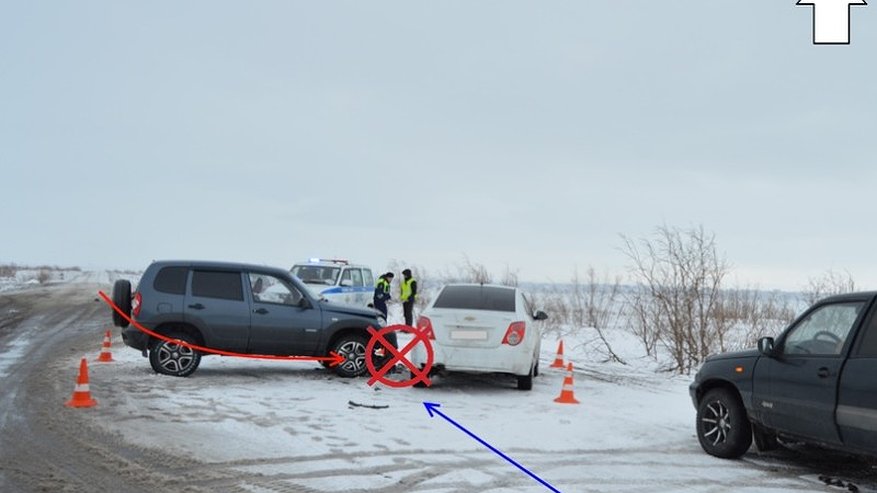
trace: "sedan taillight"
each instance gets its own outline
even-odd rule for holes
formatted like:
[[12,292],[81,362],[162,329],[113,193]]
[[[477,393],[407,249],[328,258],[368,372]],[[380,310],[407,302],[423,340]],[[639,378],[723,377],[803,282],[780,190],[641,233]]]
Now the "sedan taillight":
[[503,339],[501,344],[507,344],[511,346],[515,346],[522,342],[524,338],[526,330],[526,324],[522,321],[517,322],[512,322],[509,326]]
[[435,340],[435,336],[432,325],[431,321],[428,317],[424,316],[419,316],[416,324],[416,328],[421,331],[426,333],[429,339]]

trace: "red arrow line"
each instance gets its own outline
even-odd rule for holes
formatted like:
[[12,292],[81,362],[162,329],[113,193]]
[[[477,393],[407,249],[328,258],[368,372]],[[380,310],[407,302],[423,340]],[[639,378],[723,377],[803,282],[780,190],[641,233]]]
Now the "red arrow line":
[[205,353],[226,356],[254,359],[275,360],[314,361],[324,361],[329,362],[330,367],[336,366],[346,361],[345,357],[340,355],[333,351],[329,351],[329,356],[324,357],[312,356],[285,356],[254,354],[246,354],[215,349],[188,343],[177,339],[170,338],[155,332],[143,326],[131,318],[125,313],[102,291],[97,291],[100,296],[114,311],[139,330],[155,338],[168,342],[173,342],[182,346]]

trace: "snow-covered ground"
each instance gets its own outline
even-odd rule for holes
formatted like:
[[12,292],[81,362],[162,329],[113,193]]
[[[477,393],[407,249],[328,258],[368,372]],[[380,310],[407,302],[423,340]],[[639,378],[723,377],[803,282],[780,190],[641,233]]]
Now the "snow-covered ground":
[[[511,377],[458,375],[437,379],[431,388],[394,388],[367,385],[367,379],[340,379],[312,363],[269,362],[219,357],[204,358],[201,368],[189,379],[155,375],[139,352],[119,346],[118,336],[114,340],[115,363],[91,365],[91,388],[99,407],[82,411],[130,441],[204,462],[213,470],[241,476],[235,486],[249,491],[513,492],[550,491],[441,417],[430,417],[423,402],[435,402],[443,413],[562,492],[645,491],[717,492],[829,491],[817,478],[764,464],[753,454],[741,461],[718,460],[702,452],[693,433],[694,411],[686,390],[691,378],[653,372],[645,360],[633,360],[632,365],[604,364],[590,360],[575,337],[566,337],[566,358],[575,365],[575,395],[580,405],[555,403],[566,371],[548,368],[555,356],[556,339],[543,341],[542,373],[531,392],[517,391]],[[624,334],[617,334],[616,345],[625,350]],[[69,368],[77,367],[72,356]]]
[[18,291],[46,285],[55,285],[65,283],[88,283],[110,285],[118,279],[128,279],[134,282],[139,278],[139,274],[124,272],[103,270],[91,271],[85,271],[70,269],[49,270],[25,268],[16,269],[14,276],[0,277],[0,292],[7,292]]

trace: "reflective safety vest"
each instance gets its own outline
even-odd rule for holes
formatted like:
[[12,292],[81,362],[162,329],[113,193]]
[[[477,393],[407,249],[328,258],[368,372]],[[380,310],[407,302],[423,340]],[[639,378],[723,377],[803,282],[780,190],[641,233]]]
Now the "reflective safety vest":
[[389,293],[390,291],[390,283],[386,281],[387,280],[383,278],[379,278],[376,283],[376,287],[380,289],[383,293]]
[[[411,285],[416,280],[412,277],[409,279],[401,281],[401,289],[400,298],[403,302],[407,301],[411,296],[412,292]],[[416,293],[414,297],[416,300]]]

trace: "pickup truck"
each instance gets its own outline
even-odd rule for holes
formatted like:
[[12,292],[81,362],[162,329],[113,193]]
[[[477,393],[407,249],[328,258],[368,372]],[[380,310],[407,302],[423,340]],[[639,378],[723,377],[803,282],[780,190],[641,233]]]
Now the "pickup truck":
[[703,364],[690,387],[690,393],[697,411],[696,430],[699,443],[708,454],[724,458],[736,458],[745,454],[754,440],[759,450],[768,450],[777,447],[779,437],[861,455],[877,456],[877,302],[877,291],[834,296],[821,300],[809,308],[776,338],[764,337],[759,340],[757,349],[710,356]]

